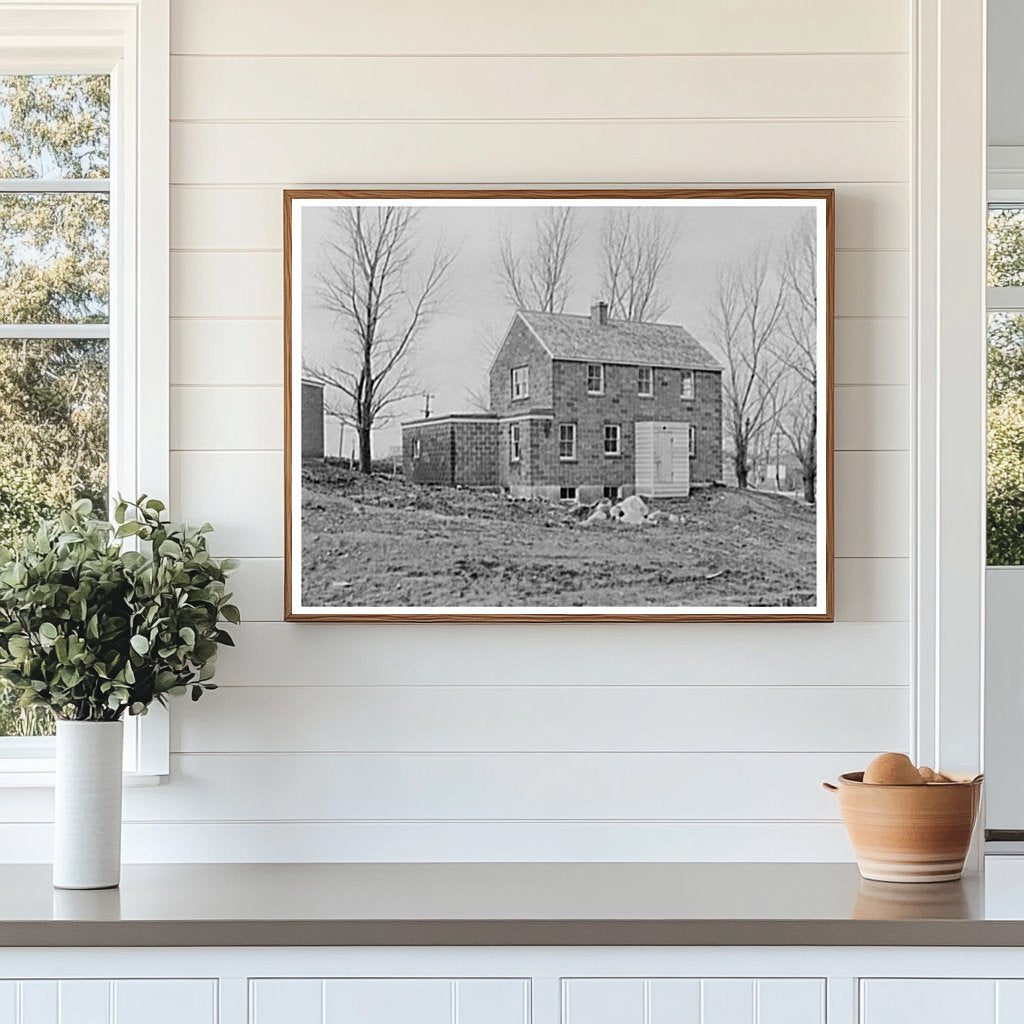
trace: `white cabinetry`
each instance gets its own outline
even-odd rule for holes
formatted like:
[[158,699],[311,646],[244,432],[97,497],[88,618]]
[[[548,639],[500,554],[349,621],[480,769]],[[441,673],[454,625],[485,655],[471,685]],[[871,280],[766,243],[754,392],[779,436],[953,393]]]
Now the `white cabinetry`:
[[118,980],[88,979],[84,980],[0,980],[0,1024],[187,1024],[217,1024],[217,981],[212,979],[182,979],[166,980],[144,979]]
[[861,1002],[861,1024],[1019,1024],[1024,1021],[1024,981],[980,979],[880,979],[862,981]]
[[413,1024],[522,1024],[529,1019],[529,982],[524,979],[256,979],[250,982],[250,1024]]
[[825,982],[820,979],[733,979],[653,978],[649,979],[565,979],[562,989],[562,1019],[565,1024],[825,1024]]

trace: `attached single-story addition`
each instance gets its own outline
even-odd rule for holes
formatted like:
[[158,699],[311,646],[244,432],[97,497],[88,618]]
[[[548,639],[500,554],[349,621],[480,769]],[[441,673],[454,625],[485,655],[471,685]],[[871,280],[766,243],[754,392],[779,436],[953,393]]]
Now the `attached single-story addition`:
[[403,423],[403,460],[410,481],[500,487],[516,497],[575,498],[586,501],[638,493],[648,496],[686,496],[692,486],[722,481],[722,367],[685,329],[677,325],[610,320],[606,303],[597,303],[589,316],[517,311],[489,371],[490,412]]
[[499,484],[497,460],[497,420],[492,414],[454,414],[403,423],[403,467],[406,478],[413,482],[460,486],[497,488]]
[[301,458],[323,459],[325,455],[324,398],[324,385],[304,378],[301,383]]

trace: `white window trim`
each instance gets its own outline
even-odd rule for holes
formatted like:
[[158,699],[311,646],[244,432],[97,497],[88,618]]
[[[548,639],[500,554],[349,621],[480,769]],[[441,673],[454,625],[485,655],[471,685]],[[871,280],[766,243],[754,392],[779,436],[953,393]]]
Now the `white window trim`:
[[[655,372],[653,367],[638,367],[637,390],[638,397],[645,398],[653,398],[655,391]],[[640,389],[640,371],[645,369],[649,370],[650,376],[650,390],[644,391]]]
[[[529,398],[529,365],[524,365],[511,368],[511,378],[510,383],[511,401],[520,401]],[[521,372],[521,393],[516,394],[517,386],[516,374]]]
[[[578,460],[578,428],[576,422],[559,424],[558,450],[559,454],[559,460],[563,462],[574,462]],[[563,455],[561,450],[562,440],[562,430],[570,427],[572,435],[572,455]]]
[[[605,393],[606,379],[606,372],[604,363],[588,363],[586,366],[586,387],[588,395],[602,395]],[[600,387],[596,390],[591,389],[590,384],[591,375],[589,370],[593,367],[598,367],[600,372]]]
[[[560,492],[559,501],[569,501],[578,500],[579,492],[578,486],[560,485],[559,489]],[[561,493],[563,491],[571,491],[572,495],[563,497]]]
[[[681,370],[681,378],[680,399],[686,401],[694,401],[696,393],[696,373],[692,370]],[[689,382],[689,394],[687,394],[687,382]]]
[[[612,458],[618,458],[622,456],[623,447],[622,436],[622,424],[607,423],[603,425],[602,436],[602,445],[605,457]],[[613,451],[607,451],[607,432],[610,427],[616,429],[616,449]]]
[[[116,5],[88,0],[0,0],[0,73],[110,73],[112,94],[111,159],[117,167],[111,198],[110,400],[111,492],[133,496],[142,493],[169,499],[169,0],[124,0]],[[154,781],[169,772],[169,722],[167,712],[155,705],[146,716],[125,717],[125,773],[134,782]],[[0,786],[47,786],[53,783],[53,740],[0,739]]]
[[688,456],[692,458],[696,457],[697,451],[697,432],[695,427],[691,423],[688,427]]
[[985,99],[986,29],[984,0],[918,0],[915,38],[914,271],[915,396],[916,430],[912,445],[914,510],[912,539],[914,652],[913,729],[908,745],[915,762],[965,771],[982,771],[985,532]]

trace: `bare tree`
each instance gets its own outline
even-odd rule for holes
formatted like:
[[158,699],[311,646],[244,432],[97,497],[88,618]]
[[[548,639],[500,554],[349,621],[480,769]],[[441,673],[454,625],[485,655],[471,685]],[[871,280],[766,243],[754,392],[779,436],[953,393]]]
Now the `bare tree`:
[[602,233],[602,264],[601,295],[608,302],[610,317],[633,321],[657,321],[666,313],[669,303],[663,292],[671,267],[671,256],[676,234],[657,211],[628,208],[611,208],[605,217]]
[[408,356],[420,332],[437,310],[441,287],[455,258],[438,247],[422,275],[414,271],[416,211],[407,207],[354,207],[334,211],[333,227],[325,243],[325,268],[317,275],[315,286],[320,305],[333,314],[338,331],[330,364],[304,368],[309,377],[340,392],[349,409],[359,442],[360,470],[371,473],[371,435],[374,425],[386,421],[395,411],[395,406],[415,393]]
[[498,262],[499,275],[508,300],[515,308],[556,313],[563,312],[571,289],[571,263],[579,238],[574,207],[545,207],[535,218],[533,243],[524,251],[517,251],[510,237],[506,235],[500,239]]
[[785,308],[780,323],[779,357],[795,377],[797,392],[789,421],[783,428],[795,456],[801,465],[805,500],[812,505],[816,500],[817,441],[817,400],[818,366],[817,354],[816,235],[813,215],[808,212],[790,235],[783,255],[781,272],[785,293]]
[[784,285],[769,274],[769,253],[763,249],[742,262],[722,269],[709,317],[710,327],[724,360],[723,398],[726,428],[731,445],[738,486],[745,489],[748,485],[752,455],[775,406],[774,392],[779,386],[779,364],[772,345],[784,308]]

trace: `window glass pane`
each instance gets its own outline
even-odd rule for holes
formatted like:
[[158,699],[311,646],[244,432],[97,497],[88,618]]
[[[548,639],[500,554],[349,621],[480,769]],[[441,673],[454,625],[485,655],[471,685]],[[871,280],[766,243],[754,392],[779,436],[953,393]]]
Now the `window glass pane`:
[[109,196],[104,193],[24,193],[0,193],[0,224],[4,225],[0,242],[0,323],[39,324],[105,323],[108,318],[109,294]]
[[989,313],[988,320],[987,550],[987,560],[989,565],[1024,565],[1024,313]]
[[38,178],[50,180],[65,178],[109,178],[110,128],[110,83],[107,75],[0,75],[0,178]]
[[[89,497],[99,515],[106,515],[108,460],[108,348],[106,340],[0,339],[0,544],[9,544],[34,525],[38,517],[55,515],[60,508],[79,497]],[[53,723],[49,714],[18,709],[16,694],[0,683],[0,736],[51,735]]]

